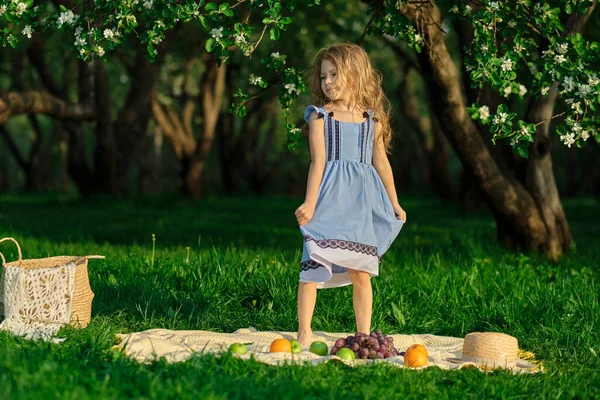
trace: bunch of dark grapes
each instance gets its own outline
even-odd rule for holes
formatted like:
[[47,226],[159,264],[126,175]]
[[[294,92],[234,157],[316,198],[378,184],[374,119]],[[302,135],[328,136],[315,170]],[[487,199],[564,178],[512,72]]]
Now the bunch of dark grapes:
[[358,332],[351,336],[344,338],[337,339],[331,350],[331,354],[335,355],[340,348],[344,347],[348,348],[354,352],[357,359],[377,359],[388,358],[396,356],[399,354],[394,345],[392,336],[383,335],[379,329],[378,329],[368,334]]

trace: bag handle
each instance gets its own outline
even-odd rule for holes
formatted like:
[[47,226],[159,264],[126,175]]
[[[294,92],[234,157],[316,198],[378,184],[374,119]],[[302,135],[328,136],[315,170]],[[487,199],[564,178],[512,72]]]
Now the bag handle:
[[[0,239],[0,243],[6,241],[10,241],[14,242],[17,248],[18,252],[18,265],[22,267],[22,254],[21,249],[17,241],[13,238],[9,237],[4,237],[6,238]],[[2,253],[0,253],[0,257],[2,260],[2,267],[6,267],[6,260]]]

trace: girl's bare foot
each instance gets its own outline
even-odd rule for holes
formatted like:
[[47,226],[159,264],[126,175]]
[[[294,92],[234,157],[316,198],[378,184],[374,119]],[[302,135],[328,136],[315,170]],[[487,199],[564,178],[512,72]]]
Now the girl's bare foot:
[[312,332],[311,331],[305,332],[300,332],[299,330],[297,337],[297,341],[304,347],[306,347],[310,345],[312,336]]

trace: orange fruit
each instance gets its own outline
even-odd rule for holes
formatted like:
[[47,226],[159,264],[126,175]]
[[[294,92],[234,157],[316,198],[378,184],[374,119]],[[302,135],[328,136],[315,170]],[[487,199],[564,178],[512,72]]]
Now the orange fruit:
[[404,357],[404,364],[409,367],[413,368],[414,367],[419,367],[427,365],[428,361],[428,354],[427,350],[424,345],[418,344],[414,344],[407,348]]
[[285,339],[276,339],[271,343],[270,348],[270,352],[287,352],[291,353],[292,351],[292,346],[290,341]]

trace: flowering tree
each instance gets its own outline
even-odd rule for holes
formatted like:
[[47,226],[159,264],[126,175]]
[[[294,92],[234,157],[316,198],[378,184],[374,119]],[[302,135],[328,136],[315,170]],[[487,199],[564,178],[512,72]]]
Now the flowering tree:
[[[556,122],[556,132],[563,144],[582,146],[591,138],[600,142],[598,111],[600,82],[598,75],[598,43],[585,39],[581,34],[596,4],[596,0],[552,0],[541,3],[529,0],[419,1],[367,0],[370,21],[364,33],[395,38],[417,52],[418,66],[432,93],[433,111],[465,167],[475,176],[478,186],[494,213],[501,239],[542,251],[555,258],[570,248],[572,239],[554,181],[551,158],[550,121]],[[66,1],[41,2],[34,7],[32,1],[11,0],[0,6],[0,42],[16,47],[38,32],[62,31],[72,35],[71,49],[88,64],[103,58],[134,36],[146,49],[148,60],[160,58],[160,46],[170,31],[183,23],[194,24],[206,35],[205,50],[216,55],[219,64],[227,64],[235,50],[251,58],[266,37],[276,42],[292,21],[291,16],[297,6],[318,6],[320,1],[241,0],[225,2],[186,1],[116,0],[73,5]],[[300,129],[290,117],[290,109],[307,88],[300,68],[288,65],[286,54],[280,50],[261,60],[268,72],[265,76],[251,75],[248,83],[240,85],[231,108],[232,112],[244,117],[249,101],[277,86],[291,150],[298,148],[302,141]],[[35,101],[0,91],[0,124],[11,115],[26,112],[43,112],[62,118],[90,118],[91,110],[46,96],[45,101]],[[464,71],[469,87],[463,87],[459,72],[444,42],[451,23],[466,25],[471,41],[463,43]],[[492,141],[504,138],[520,157],[513,156],[513,173],[502,172],[485,141],[486,129],[490,132]],[[481,93],[490,90],[505,98],[492,107],[479,101]],[[515,98],[525,104],[526,112],[508,108]],[[554,113],[557,98],[561,100],[561,112]],[[463,92],[469,92],[470,105],[464,103]]]

